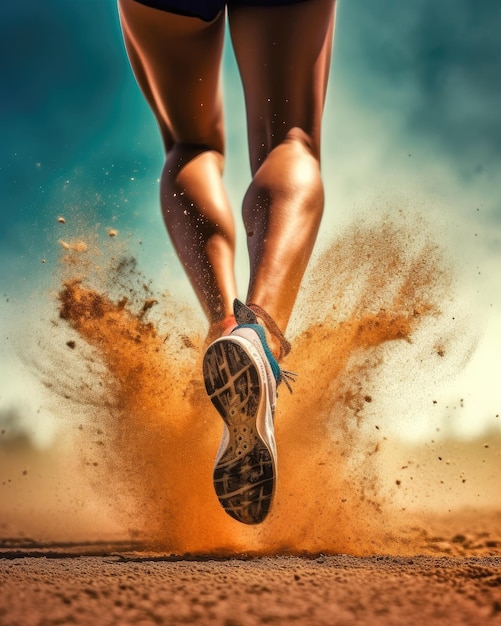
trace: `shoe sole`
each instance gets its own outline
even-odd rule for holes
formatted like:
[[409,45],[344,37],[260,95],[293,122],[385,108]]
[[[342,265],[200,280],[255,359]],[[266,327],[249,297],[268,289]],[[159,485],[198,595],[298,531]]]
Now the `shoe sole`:
[[265,398],[266,389],[261,381],[258,370],[252,359],[239,343],[228,337],[209,346],[204,357],[203,368],[205,387],[212,403],[224,421],[228,430],[229,437],[226,448],[216,463],[213,474],[214,487],[218,498],[222,506],[229,515],[238,521],[247,524],[257,524],[262,522],[268,514],[275,489],[275,464],[270,449],[259,433],[258,421],[262,421],[263,417],[259,412],[266,411]]

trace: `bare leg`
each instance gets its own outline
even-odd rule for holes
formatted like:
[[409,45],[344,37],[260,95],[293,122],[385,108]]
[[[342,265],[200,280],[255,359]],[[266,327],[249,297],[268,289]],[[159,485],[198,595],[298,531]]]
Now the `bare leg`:
[[224,141],[220,81],[220,66],[224,34],[224,16],[223,12],[210,23],[150,8],[130,0],[118,0],[125,43],[136,78],[158,122],[166,152],[166,158],[161,178],[161,206],[165,223],[175,248],[211,326],[209,335],[219,335],[225,317],[232,315],[232,302],[236,295],[234,272],[234,254],[235,238],[233,216],[222,182],[224,159]]
[[[277,7],[234,6],[230,12],[230,26],[233,44],[243,82],[246,101],[250,155],[253,180],[244,199],[243,210],[250,260],[250,278],[248,301],[259,305],[273,317],[281,330],[285,331],[299,288],[315,242],[323,210],[324,200],[323,186],[320,174],[320,143],[321,121],[330,63],[334,18],[334,0],[311,0],[302,3]],[[271,336],[272,351],[279,355],[279,347]]]

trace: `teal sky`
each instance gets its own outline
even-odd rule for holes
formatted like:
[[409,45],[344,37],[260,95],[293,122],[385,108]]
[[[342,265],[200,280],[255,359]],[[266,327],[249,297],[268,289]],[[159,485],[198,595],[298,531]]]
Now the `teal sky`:
[[[464,288],[472,296],[472,308],[482,311],[483,338],[464,384],[485,416],[501,409],[491,379],[501,364],[501,193],[501,79],[501,6],[497,0],[420,0],[411,4],[395,0],[340,0],[331,80],[325,114],[323,162],[327,199],[322,240],[335,233],[379,198],[405,196],[445,226],[447,245],[464,270]],[[161,147],[154,121],[133,79],[123,48],[115,0],[88,0],[82,3],[54,0],[34,4],[31,0],[4,0],[0,7],[0,118],[2,145],[0,152],[0,311],[6,327],[19,326],[32,290],[43,284],[58,253],[54,232],[56,216],[70,213],[133,234],[144,242],[142,264],[160,285],[167,271],[183,284],[183,279],[164,232],[157,204],[157,181],[162,161]],[[227,115],[228,161],[226,176],[229,195],[236,211],[249,180],[242,94],[230,47],[226,48],[223,71]],[[0,374],[0,412],[21,394],[14,355],[4,337]],[[239,273],[245,273],[245,251],[239,242]]]

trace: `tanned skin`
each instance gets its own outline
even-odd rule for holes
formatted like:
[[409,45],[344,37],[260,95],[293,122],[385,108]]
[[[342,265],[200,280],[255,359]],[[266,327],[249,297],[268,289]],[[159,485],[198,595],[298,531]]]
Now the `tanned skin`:
[[[284,334],[317,236],[324,205],[324,192],[320,169],[320,142],[322,117],[329,71],[334,23],[334,0],[309,0],[304,2],[274,7],[233,6],[228,10],[229,27],[245,95],[252,180],[243,200],[243,218],[246,231],[250,265],[247,301],[258,305],[269,313]],[[224,126],[221,91],[221,63],[225,31],[225,15],[222,11],[211,23],[154,9],[131,0],[118,0],[124,39],[135,76],[157,120],[165,149],[165,160],[161,177],[161,208],[169,235],[209,322],[208,342],[224,334],[235,322],[232,312],[237,290],[234,269],[235,234],[234,217],[222,181],[224,162]],[[278,357],[281,348],[271,334],[268,343]]]

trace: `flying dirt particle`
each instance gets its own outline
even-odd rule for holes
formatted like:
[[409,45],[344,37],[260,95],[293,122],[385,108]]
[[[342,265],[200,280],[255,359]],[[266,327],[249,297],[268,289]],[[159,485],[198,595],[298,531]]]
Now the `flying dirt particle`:
[[45,264],[46,262],[45,258],[44,260],[43,258],[41,261],[42,264]]
[[397,486],[400,486],[401,484],[401,480],[398,480],[398,478],[395,482]]
[[72,340],[70,340],[66,342],[66,344],[70,349],[74,349],[76,346],[76,342]]
[[158,304],[158,300],[155,298],[151,297],[151,298],[146,299],[143,305],[142,310],[143,313],[147,311],[152,308],[155,304]]
[[487,449],[488,447],[489,449],[489,444],[485,443],[484,442],[483,447]]
[[[115,499],[122,492],[125,523],[133,522],[140,532],[171,553],[224,551],[231,553],[250,550],[260,553],[300,550],[318,554],[321,550],[373,552],[375,539],[384,541],[386,514],[379,519],[377,474],[372,461],[377,438],[383,440],[369,421],[363,433],[357,421],[367,402],[376,402],[376,396],[364,395],[363,388],[378,395],[375,363],[385,350],[406,351],[414,329],[439,312],[444,289],[442,278],[435,295],[436,264],[428,249],[407,253],[406,239],[388,225],[380,232],[359,230],[336,242],[319,262],[303,304],[305,316],[295,340],[294,360],[303,374],[298,384],[309,392],[280,397],[280,410],[288,419],[279,421],[281,477],[274,518],[256,534],[225,518],[213,493],[211,467],[220,436],[220,422],[212,419],[212,408],[204,392],[199,367],[200,337],[185,324],[166,333],[162,322],[158,329],[143,322],[141,313],[154,304],[152,290],[139,287],[144,279],[130,260],[119,266],[113,258],[110,272],[100,255],[95,272],[87,263],[93,259],[93,238],[89,238],[89,255],[66,255],[77,258],[59,293],[60,315],[80,336],[78,347],[87,342],[107,368],[95,382],[103,385],[106,400],[97,402],[92,427],[83,427],[81,456],[91,468],[97,466],[110,474],[98,487]],[[353,274],[360,272],[360,241],[369,241],[374,250],[364,270],[373,289],[348,290]],[[172,298],[159,298],[158,309],[175,319],[181,316]],[[430,337],[425,353],[436,368],[437,338]],[[95,441],[96,426],[106,433],[104,446]],[[376,430],[386,430],[385,415],[380,415]],[[354,477],[364,476],[360,490],[353,489]],[[317,302],[325,302],[325,311],[317,312]],[[315,379],[315,394],[305,381]],[[318,502],[327,503],[318,516]],[[307,437],[305,433],[304,415],[308,416]],[[304,493],[315,494],[308,501]],[[353,466],[347,462],[353,454]]]
[[182,335],[181,338],[183,344],[186,348],[190,348],[194,349],[196,347],[190,338],[186,335]]
[[63,249],[71,251],[79,252],[83,252],[87,251],[88,247],[86,243],[82,240],[78,240],[71,242],[66,242],[62,240],[57,241]]
[[24,471],[23,469],[22,475],[25,476],[26,476],[28,472],[29,471],[25,469]]
[[98,294],[83,294],[80,298],[74,294],[80,293],[78,280],[74,280],[64,284],[64,289],[59,295],[61,303],[60,310],[60,318],[65,320],[74,319],[81,320],[85,319],[92,320],[100,319],[104,316],[105,304],[103,297]]
[[110,229],[108,232],[109,237],[116,237],[118,235],[118,231],[115,229]]
[[445,356],[445,351],[443,347],[441,346],[440,345],[437,349],[437,352],[438,356],[443,357]]
[[66,222],[65,218],[61,216],[60,215],[57,219],[58,222],[62,224],[65,224]]

